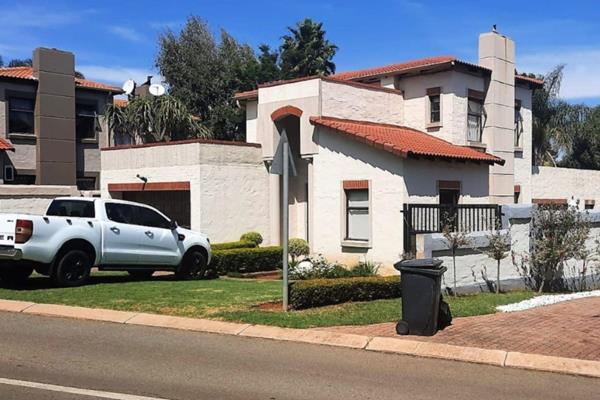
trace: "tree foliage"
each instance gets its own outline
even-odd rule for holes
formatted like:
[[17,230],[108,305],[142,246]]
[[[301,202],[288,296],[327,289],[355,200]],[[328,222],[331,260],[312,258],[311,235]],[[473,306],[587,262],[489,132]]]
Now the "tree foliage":
[[172,96],[167,95],[158,97],[150,96],[133,98],[127,105],[123,106],[112,104],[107,104],[104,115],[110,128],[115,134],[129,135],[134,143],[142,143],[178,140],[190,138],[209,138],[211,132],[192,116],[183,102]]
[[280,49],[280,54],[281,60],[280,65],[282,76],[287,79],[292,78],[316,75],[329,75],[335,73],[335,65],[332,60],[337,51],[338,47],[325,38],[325,32],[323,29],[322,24],[307,18],[300,22],[294,27],[288,27],[289,34],[283,36],[283,43]]
[[572,139],[570,150],[560,162],[561,166],[572,168],[587,169],[593,169],[600,170],[600,107],[596,107],[592,109],[587,108],[586,112],[582,112],[581,120],[578,125],[579,129]]
[[508,232],[503,232],[498,229],[486,235],[489,242],[489,246],[485,251],[486,255],[497,262],[496,293],[500,293],[500,271],[501,261],[508,256],[510,249],[510,236]]
[[182,100],[188,108],[204,122],[218,139],[244,140],[245,136],[245,113],[237,104],[233,97],[235,93],[254,89],[261,83],[287,78],[293,78],[310,75],[326,75],[335,72],[335,66],[331,60],[335,54],[337,47],[326,40],[322,24],[307,19],[288,29],[290,34],[282,37],[283,43],[277,51],[265,44],[259,45],[258,56],[250,46],[237,42],[226,30],[221,30],[220,35],[215,37],[206,22],[200,18],[191,16],[180,32],[166,31],[159,38],[159,49],[156,59],[156,66],[168,84],[170,94]]

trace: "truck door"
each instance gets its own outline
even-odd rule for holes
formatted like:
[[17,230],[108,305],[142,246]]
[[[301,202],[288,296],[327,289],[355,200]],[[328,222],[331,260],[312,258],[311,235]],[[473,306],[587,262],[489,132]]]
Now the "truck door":
[[107,219],[103,225],[103,260],[102,264],[123,265],[137,265],[141,263],[140,255],[141,243],[144,232],[144,227],[134,224],[136,211],[133,206],[128,204],[115,202],[106,202],[105,208]]
[[141,263],[147,265],[164,265],[173,266],[178,264],[181,257],[181,250],[177,232],[171,229],[171,222],[166,218],[155,210],[148,207],[138,206],[132,206],[135,210],[135,223],[143,228],[143,236],[140,237],[140,243],[139,254]]

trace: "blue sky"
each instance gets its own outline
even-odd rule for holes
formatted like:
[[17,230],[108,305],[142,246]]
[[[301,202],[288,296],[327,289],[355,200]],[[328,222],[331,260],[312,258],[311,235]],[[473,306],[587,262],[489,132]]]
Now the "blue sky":
[[55,0],[51,1],[0,0],[0,53],[4,59],[31,57],[31,50],[38,46],[54,47],[72,51],[76,54],[77,68],[91,79],[119,84],[130,77],[142,81],[146,74],[155,74],[153,63],[157,48],[157,36],[166,29],[178,30],[190,14],[206,18],[213,30],[225,29],[239,41],[255,46],[263,42],[277,47],[286,27],[307,16],[323,22],[329,39],[340,47],[334,60],[339,71],[374,66],[427,56],[451,54],[472,62],[477,60],[477,39],[479,33],[490,30],[492,24],[497,24],[499,31],[513,38],[517,44],[517,67],[519,71],[544,73],[560,62],[567,65],[561,96],[572,101],[583,101],[589,104],[600,104],[600,9],[597,1],[501,1],[491,5],[483,1],[440,1],[406,0],[366,1],[308,0],[202,1],[198,0],[178,1],[73,1]]

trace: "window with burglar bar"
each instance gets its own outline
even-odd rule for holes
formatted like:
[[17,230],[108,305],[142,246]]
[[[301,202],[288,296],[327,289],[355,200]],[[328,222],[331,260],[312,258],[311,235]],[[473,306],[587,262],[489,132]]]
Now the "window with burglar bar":
[[516,107],[515,105],[514,120],[515,125],[514,136],[515,141],[513,146],[517,147],[521,147],[521,138],[523,131],[523,120],[521,112],[521,108],[518,104]]
[[483,106],[483,102],[481,99],[469,98],[468,101],[468,119],[467,123],[468,129],[468,140],[471,142],[482,142],[483,122],[483,117],[484,111]]
[[90,104],[76,104],[76,137],[79,139],[95,139],[97,130],[97,106]]
[[34,115],[35,101],[33,98],[17,97],[9,97],[8,101],[9,103],[9,133],[17,133],[34,134]]
[[368,189],[345,189],[346,201],[346,232],[345,239],[349,240],[368,241],[370,236],[369,219],[369,193]]

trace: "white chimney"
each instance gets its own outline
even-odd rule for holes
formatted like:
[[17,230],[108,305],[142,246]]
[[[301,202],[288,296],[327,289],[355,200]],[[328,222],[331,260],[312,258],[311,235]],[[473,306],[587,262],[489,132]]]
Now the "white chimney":
[[484,105],[486,116],[483,134],[483,142],[487,144],[487,151],[505,160],[504,166],[495,165],[490,168],[490,200],[495,203],[502,204],[513,203],[514,199],[514,118],[515,96],[515,44],[511,39],[495,32],[482,33],[479,38],[479,64],[492,71],[485,99]]

